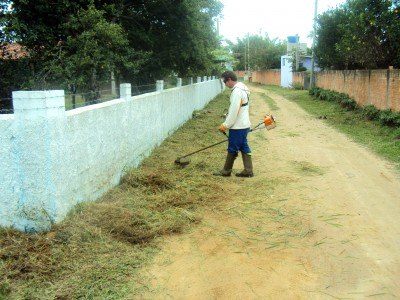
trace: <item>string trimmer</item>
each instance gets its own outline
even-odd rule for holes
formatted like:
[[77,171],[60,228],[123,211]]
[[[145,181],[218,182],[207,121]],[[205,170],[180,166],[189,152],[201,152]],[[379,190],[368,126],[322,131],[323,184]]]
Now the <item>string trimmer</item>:
[[[190,159],[188,157],[192,155],[210,148],[226,142],[229,140],[227,139],[221,141],[216,143],[200,149],[193,152],[177,158],[174,163],[183,166],[187,165],[190,163]],[[272,115],[269,115],[265,116],[263,121],[256,125],[254,128],[250,129],[250,132],[257,130],[266,128],[268,130],[272,129],[276,127],[275,119]],[[227,136],[226,132],[224,134]]]

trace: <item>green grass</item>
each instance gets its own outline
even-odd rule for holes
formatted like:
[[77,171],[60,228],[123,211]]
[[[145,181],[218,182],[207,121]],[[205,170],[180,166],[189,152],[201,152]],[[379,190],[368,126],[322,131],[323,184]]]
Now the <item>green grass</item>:
[[326,172],[323,169],[323,168],[316,166],[308,162],[304,161],[293,161],[292,163],[297,171],[302,174],[311,176],[314,175],[322,175]]
[[338,103],[330,101],[321,101],[309,95],[307,91],[293,90],[281,88],[277,86],[263,86],[266,91],[270,91],[278,94],[296,103],[306,111],[317,118],[323,119],[331,126],[346,134],[352,139],[358,143],[364,145],[377,154],[393,162],[396,167],[400,170],[400,128],[384,126],[375,121],[370,121],[365,118],[359,110],[349,111],[341,107]]
[[128,171],[122,179],[120,185],[111,190],[98,201],[77,205],[64,221],[56,225],[48,232],[28,234],[5,228],[0,228],[0,299],[132,299],[141,294],[149,279],[140,277],[138,270],[151,260],[158,251],[160,237],[187,231],[201,220],[201,210],[204,206],[213,208],[228,199],[223,180],[215,180],[210,174],[222,166],[225,155],[226,144],[222,144],[193,156],[190,164],[185,169],[173,163],[176,158],[226,138],[217,129],[223,120],[221,116],[224,110],[229,104],[229,90],[215,99],[203,110],[195,112],[193,118],[171,136],[135,169]]
[[273,111],[276,111],[280,109],[277,105],[277,103],[270,97],[264,93],[258,93],[264,101],[268,104],[269,108]]

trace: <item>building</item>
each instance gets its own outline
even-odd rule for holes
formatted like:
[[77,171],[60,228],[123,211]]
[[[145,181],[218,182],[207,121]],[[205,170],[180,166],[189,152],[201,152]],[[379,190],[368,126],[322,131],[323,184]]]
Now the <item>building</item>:
[[[281,86],[284,87],[291,87],[293,80],[293,56],[291,55],[285,55],[281,56]],[[312,56],[310,56],[304,55],[299,58],[299,65],[301,65],[307,70],[311,70]],[[314,67],[314,71],[319,71],[320,69],[315,61]]]

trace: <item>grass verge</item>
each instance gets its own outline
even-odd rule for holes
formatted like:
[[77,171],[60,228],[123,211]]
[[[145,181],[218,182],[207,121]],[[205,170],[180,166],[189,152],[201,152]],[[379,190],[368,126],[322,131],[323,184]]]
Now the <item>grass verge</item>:
[[217,181],[209,175],[224,158],[226,145],[222,144],[198,154],[191,164],[184,168],[175,165],[174,161],[177,157],[225,139],[217,130],[222,120],[222,113],[228,104],[227,100],[229,95],[228,91],[209,103],[205,109],[194,113],[193,118],[171,136],[147,158],[143,162],[139,168],[129,171],[122,179],[120,185],[111,190],[98,201],[77,205],[64,221],[56,225],[48,232],[28,234],[5,228],[0,229],[0,299],[112,299],[133,298],[146,288],[146,279],[139,277],[138,270],[150,260],[158,250],[158,242],[163,235],[187,231],[201,219],[199,211],[205,206],[211,206],[226,199],[226,192],[222,181]]
[[296,103],[306,111],[317,118],[324,119],[328,124],[344,133],[358,143],[364,145],[376,153],[392,162],[400,171],[400,128],[384,126],[378,122],[366,119],[360,110],[348,110],[339,105],[337,102],[319,100],[309,95],[308,91],[284,89],[277,86],[262,86],[265,90],[278,94]]

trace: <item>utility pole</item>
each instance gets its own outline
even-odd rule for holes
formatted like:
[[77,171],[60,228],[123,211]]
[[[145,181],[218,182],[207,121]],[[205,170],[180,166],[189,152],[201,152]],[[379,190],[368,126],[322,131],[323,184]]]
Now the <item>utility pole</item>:
[[249,60],[250,62],[250,56],[249,51],[250,53],[249,48],[249,34],[248,32],[247,45],[247,51],[248,57],[247,61],[248,65],[248,68],[247,68],[250,73],[250,65]]
[[245,43],[244,45],[244,64],[245,74],[247,71],[247,52],[246,54],[247,48]]
[[310,89],[314,88],[315,84],[315,75],[314,71],[315,61],[315,54],[316,32],[316,28],[317,12],[318,0],[315,0],[314,16],[313,29],[313,33],[312,52],[311,70],[310,75]]
[[295,59],[295,72],[297,72],[299,68],[299,37],[297,33],[296,35],[296,42]]

